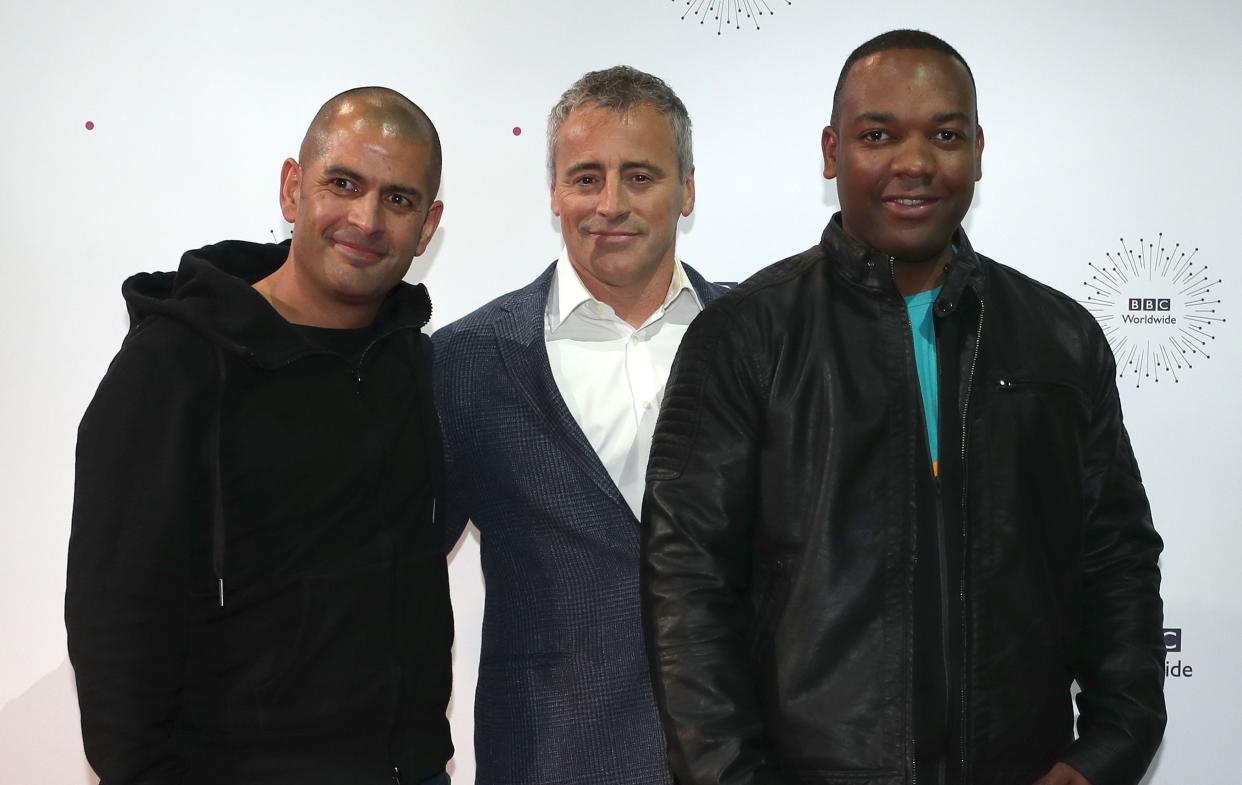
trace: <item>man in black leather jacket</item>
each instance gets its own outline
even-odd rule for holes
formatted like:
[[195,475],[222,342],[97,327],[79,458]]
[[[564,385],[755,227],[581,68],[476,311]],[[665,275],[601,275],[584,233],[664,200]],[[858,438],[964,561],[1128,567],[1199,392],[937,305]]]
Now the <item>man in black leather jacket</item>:
[[[978,180],[984,143],[970,70],[955,49],[927,33],[894,30],[859,47],[844,66],[823,140],[826,178],[837,178],[841,208],[816,246],[760,272],[705,310],[680,346],[655,438],[644,505],[643,609],[650,658],[674,773],[681,785],[819,783],[838,785],[1133,785],[1141,779],[1161,739],[1165,722],[1157,534],[1121,416],[1112,353],[1097,324],[1075,301],[975,252],[960,227]],[[1071,683],[1080,686],[1075,734]]]

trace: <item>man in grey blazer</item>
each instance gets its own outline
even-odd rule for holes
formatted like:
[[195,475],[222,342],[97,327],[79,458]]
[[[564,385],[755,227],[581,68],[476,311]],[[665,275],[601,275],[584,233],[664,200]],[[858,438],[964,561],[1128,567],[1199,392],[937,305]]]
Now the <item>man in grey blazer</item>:
[[435,333],[435,389],[444,439],[446,488],[439,514],[451,549],[469,518],[479,528],[486,598],[475,712],[476,782],[480,785],[660,785],[671,782],[643,646],[639,599],[639,520],[647,458],[663,388],[682,336],[690,322],[722,290],[676,259],[677,221],[693,210],[695,188],[689,117],[683,104],[662,80],[626,66],[586,74],[567,91],[549,115],[548,160],[553,212],[560,218],[565,247],[559,258],[528,286],[507,294]]

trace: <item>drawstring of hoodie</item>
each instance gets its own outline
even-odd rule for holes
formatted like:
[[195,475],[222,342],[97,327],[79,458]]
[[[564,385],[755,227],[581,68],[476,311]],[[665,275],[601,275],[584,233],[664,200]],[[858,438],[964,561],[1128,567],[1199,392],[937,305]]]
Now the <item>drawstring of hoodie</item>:
[[226,538],[222,474],[221,443],[223,408],[227,371],[223,348],[216,344],[215,353],[219,377],[213,423],[210,433],[210,457],[212,512],[211,546],[213,574],[216,580],[219,607],[224,608],[224,567]]

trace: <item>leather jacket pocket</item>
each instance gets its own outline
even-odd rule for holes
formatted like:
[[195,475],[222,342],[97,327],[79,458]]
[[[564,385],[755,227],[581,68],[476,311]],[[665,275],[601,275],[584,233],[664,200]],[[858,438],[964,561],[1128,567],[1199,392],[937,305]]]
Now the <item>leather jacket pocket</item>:
[[1073,405],[1084,414],[1089,410],[1089,403],[1083,390],[1069,382],[1053,378],[1033,375],[1004,375],[993,380],[992,387],[1002,396],[999,400],[1007,400],[1014,401],[1020,397],[1036,396],[1050,404],[1054,401],[1063,401]]

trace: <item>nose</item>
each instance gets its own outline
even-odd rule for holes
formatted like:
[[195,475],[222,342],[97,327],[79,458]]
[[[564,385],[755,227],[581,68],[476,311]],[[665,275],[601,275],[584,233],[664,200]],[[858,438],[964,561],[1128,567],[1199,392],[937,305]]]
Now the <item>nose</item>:
[[380,193],[372,192],[360,196],[353,200],[350,206],[349,217],[350,224],[366,235],[373,234],[381,229],[383,213],[380,201]]
[[936,167],[935,150],[930,141],[917,134],[911,134],[899,147],[894,160],[894,166],[895,174],[915,179],[923,179],[935,173]]
[[608,177],[602,185],[596,207],[596,213],[602,217],[612,219],[623,216],[629,212],[629,201],[628,194],[622,184],[620,177]]

